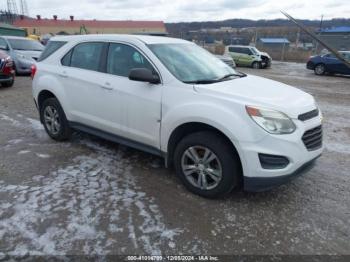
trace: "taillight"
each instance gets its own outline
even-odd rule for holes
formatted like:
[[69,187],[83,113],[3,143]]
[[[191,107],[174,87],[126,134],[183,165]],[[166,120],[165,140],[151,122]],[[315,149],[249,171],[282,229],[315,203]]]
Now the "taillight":
[[5,67],[7,67],[12,68],[13,66],[13,61],[10,59],[6,59]]
[[32,64],[31,67],[31,78],[33,79],[36,73],[37,69],[36,65],[34,64]]

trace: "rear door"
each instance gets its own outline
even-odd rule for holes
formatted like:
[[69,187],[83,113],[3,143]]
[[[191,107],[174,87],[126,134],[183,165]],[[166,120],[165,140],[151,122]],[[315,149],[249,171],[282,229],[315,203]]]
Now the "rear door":
[[71,121],[118,135],[122,135],[122,129],[120,123],[120,118],[119,97],[112,89],[109,83],[105,78],[105,65],[108,43],[102,42],[85,42],[77,45],[68,53],[63,57],[62,62],[63,66],[59,75],[64,83],[66,93],[70,108]]
[[229,53],[234,60],[237,65],[239,63],[240,51],[238,47],[233,47],[232,46],[228,47],[228,49]]

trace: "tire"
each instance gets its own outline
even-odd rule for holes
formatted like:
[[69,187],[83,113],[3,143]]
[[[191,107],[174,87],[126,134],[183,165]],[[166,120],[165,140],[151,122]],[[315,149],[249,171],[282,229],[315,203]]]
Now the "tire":
[[[59,141],[64,141],[70,138],[71,132],[66,116],[59,102],[56,98],[47,98],[43,103],[40,109],[40,117],[46,131],[49,136],[53,139]],[[54,122],[53,124],[53,120],[55,120]]]
[[[203,131],[188,135],[179,142],[174,153],[174,164],[176,172],[182,182],[188,190],[198,195],[209,198],[214,198],[223,197],[231,192],[234,188],[238,186],[241,176],[241,171],[239,158],[233,147],[229,144],[225,138],[211,131]],[[189,155],[195,150],[200,161],[195,163]],[[207,149],[212,153],[207,155],[209,159],[214,157],[214,159],[210,161],[205,161]],[[219,170],[221,170],[221,176],[217,175],[220,174]],[[216,182],[213,178],[214,176],[217,181]]]
[[4,87],[12,87],[14,83],[14,80],[12,80],[10,81],[1,83],[1,86]]
[[262,67],[261,63],[259,62],[253,62],[252,64],[252,68],[257,69],[261,69]]
[[326,71],[325,66],[324,64],[317,64],[314,69],[315,74],[318,75],[324,75]]

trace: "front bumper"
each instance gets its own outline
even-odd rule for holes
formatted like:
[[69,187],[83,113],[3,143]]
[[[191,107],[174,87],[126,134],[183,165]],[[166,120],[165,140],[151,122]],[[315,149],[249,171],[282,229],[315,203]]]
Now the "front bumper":
[[312,169],[315,164],[317,158],[321,156],[322,155],[320,155],[315,158],[307,162],[300,167],[296,170],[293,173],[281,176],[273,177],[244,177],[244,189],[245,191],[254,192],[259,192],[266,191],[279,186],[288,182],[295,178],[304,174],[310,170]]
[[[308,166],[308,163],[311,163],[323,153],[323,144],[316,147],[309,147],[308,141],[303,140],[304,134],[308,134],[308,131],[313,130],[321,125],[321,115],[320,115],[304,122],[296,119],[293,120],[297,127],[294,133],[286,135],[267,135],[259,141],[251,142],[240,142],[237,148],[240,156],[244,175],[243,179],[244,183],[244,189],[247,191],[262,191],[267,190],[284,183],[301,173],[304,173]],[[266,167],[259,157],[260,154],[279,157],[279,161],[284,158],[285,161],[279,162],[285,165]],[[315,133],[315,138],[319,135]]]
[[313,62],[309,61],[308,61],[306,65],[306,68],[310,70],[314,70],[315,67]]

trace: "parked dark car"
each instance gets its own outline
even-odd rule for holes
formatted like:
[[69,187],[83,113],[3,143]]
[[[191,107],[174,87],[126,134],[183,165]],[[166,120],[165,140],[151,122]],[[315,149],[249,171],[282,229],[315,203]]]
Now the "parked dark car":
[[[341,74],[350,75],[350,68],[333,55],[334,54],[328,53],[330,54],[321,55],[310,57],[309,61],[307,63],[307,69],[314,70],[315,74],[318,75],[324,75],[325,73],[336,74]],[[346,60],[350,61],[350,51],[340,51],[339,53],[343,55]]]
[[13,68],[13,62],[9,55],[6,53],[2,51],[0,51],[0,83],[2,87],[10,87],[14,84],[15,72]]

